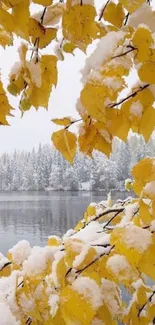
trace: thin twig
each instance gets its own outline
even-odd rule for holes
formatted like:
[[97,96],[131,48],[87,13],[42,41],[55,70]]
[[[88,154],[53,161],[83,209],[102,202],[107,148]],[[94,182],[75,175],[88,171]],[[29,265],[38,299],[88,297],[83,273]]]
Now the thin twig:
[[[115,211],[118,215],[119,213],[124,211],[124,208],[118,208],[120,209],[114,208],[114,209],[110,209],[105,211],[94,218],[93,221],[95,221],[106,215],[110,214],[111,213],[115,213]],[[111,222],[107,221],[109,222],[105,225],[107,225]]]
[[101,11],[98,21],[101,21],[103,15],[106,8],[108,4],[111,0],[108,0],[105,5]]
[[125,52],[118,55],[112,57],[111,59],[113,59],[125,56],[127,54],[135,50],[136,50],[138,49],[133,47],[131,48]]
[[129,99],[134,97],[140,92],[149,87],[149,84],[147,84],[143,86],[140,86],[140,88],[132,93],[132,94],[129,95],[125,98],[116,103],[113,103],[109,105],[110,108],[114,108],[114,107],[118,106],[123,103]]
[[72,121],[64,128],[67,129],[75,123],[77,123],[83,120],[81,119],[77,119],[79,120]]
[[128,25],[127,24],[129,17],[130,14],[128,12],[125,18],[124,25]]

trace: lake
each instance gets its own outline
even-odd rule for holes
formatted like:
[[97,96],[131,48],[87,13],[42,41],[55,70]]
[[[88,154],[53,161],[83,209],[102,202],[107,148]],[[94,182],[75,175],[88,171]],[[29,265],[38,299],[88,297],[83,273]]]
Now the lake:
[[[106,193],[101,191],[99,192],[69,192],[39,191],[37,192],[0,192],[0,252],[6,254],[9,248],[16,244],[20,239],[27,239],[31,245],[45,245],[49,235],[61,235],[71,228],[75,226],[79,219],[81,219],[86,208],[92,202],[99,202],[102,200],[106,199]],[[129,196],[129,193],[123,192],[116,192],[112,197],[114,200],[119,198],[123,199]]]

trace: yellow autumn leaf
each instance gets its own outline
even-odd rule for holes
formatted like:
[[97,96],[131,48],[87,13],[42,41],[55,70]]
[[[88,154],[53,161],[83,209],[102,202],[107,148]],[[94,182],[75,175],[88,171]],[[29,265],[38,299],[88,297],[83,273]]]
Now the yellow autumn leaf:
[[8,44],[9,47],[9,45],[13,45],[13,38],[11,33],[6,31],[5,29],[0,28],[0,45],[5,48]]
[[145,1],[146,0],[129,0],[131,1],[127,0],[120,0],[120,2],[124,7],[130,14],[137,10]]
[[79,43],[83,43],[86,47],[93,39],[97,38],[97,33],[98,35],[99,29],[95,21],[96,11],[94,7],[88,4],[84,5],[76,5],[67,10],[64,11],[62,23],[63,31],[64,38],[75,44],[78,46]]
[[23,76],[23,75],[21,68],[17,74],[14,74],[10,75],[10,80],[9,80],[10,82],[7,88],[7,89],[12,95],[16,96],[23,90],[25,86],[25,82]]
[[133,36],[132,43],[133,41],[133,46],[138,50],[135,52],[136,58],[138,61],[143,62],[149,60],[152,54],[151,45],[153,45],[153,36],[152,38],[151,31],[146,27],[138,27]]
[[0,83],[0,124],[4,125],[8,125],[8,121],[6,120],[6,116],[11,116],[12,114],[11,115],[11,110],[13,109],[10,105],[5,92],[1,81]]
[[29,39],[29,33],[28,35],[29,25],[29,18],[30,14],[29,9],[29,0],[23,0],[23,1],[19,3],[14,6],[13,5],[12,14],[13,18],[16,23],[15,27],[15,31],[17,35],[27,40]]
[[118,137],[124,141],[126,141],[131,125],[130,121],[129,121],[119,109],[114,109],[110,108],[106,110],[106,114],[107,120],[106,124],[107,128],[112,135]]
[[44,6],[48,6],[52,5],[53,1],[54,0],[33,0],[34,3]]
[[55,118],[57,119],[52,119],[51,121],[56,124],[59,125],[63,126],[67,126],[71,124],[72,122],[72,120],[70,118],[66,117],[64,118],[59,119]]
[[13,16],[5,10],[2,8],[0,8],[0,24],[4,29],[5,30],[12,33],[13,32],[14,32],[16,24]]
[[150,47],[153,43],[153,38],[150,31],[146,26],[146,28],[144,27],[138,27],[133,36],[132,42],[134,47],[140,48],[138,47],[143,47],[144,51],[145,50],[145,46]]
[[150,209],[150,205],[149,205],[144,202],[145,201],[141,199],[139,203],[139,215],[140,219],[143,223],[146,226],[150,225],[151,221],[152,221],[152,217],[149,211]]
[[155,62],[153,61],[147,61],[143,63],[138,70],[138,75],[141,81],[146,82],[150,84],[154,84],[155,82]]
[[63,129],[58,131],[52,134],[52,140],[56,148],[56,149],[60,151],[64,157],[66,159],[71,163],[73,163],[74,158],[76,151],[76,138],[75,134],[74,134],[67,130]]
[[131,172],[133,177],[135,180],[137,184],[141,184],[142,187],[147,183],[152,180],[153,177],[155,177],[155,170],[152,159],[150,158],[144,158],[144,159],[140,161],[133,167]]
[[[146,142],[147,141],[148,141],[154,130],[155,126],[155,110],[152,106],[148,106],[150,107],[147,107],[144,111],[141,121],[139,131],[140,134],[142,134]],[[147,126],[146,128],[146,124],[147,122]]]
[[107,87],[106,87],[103,85],[97,84],[93,84],[87,83],[81,92],[81,94],[80,99],[82,104],[88,112],[88,114],[97,120],[103,122],[105,122],[105,109],[104,102],[106,98],[107,94]]
[[125,18],[125,13],[121,4],[120,3],[116,4],[113,2],[109,2],[104,11],[103,18],[104,16],[104,19],[113,25],[119,28],[122,26],[123,21]]
[[[74,291],[74,286],[67,286],[62,290],[60,298],[60,304],[61,312],[65,321],[65,323],[69,325],[74,324],[88,325],[92,322],[91,321],[95,315],[95,311],[93,307],[88,298],[84,298],[82,294],[79,294],[75,289]],[[77,305],[78,307],[78,314],[77,311]]]
[[22,112],[29,110],[31,108],[31,104],[27,98],[25,97],[21,99],[23,100],[20,101],[20,107],[21,111],[24,111]]
[[44,30],[44,34],[40,37],[39,42],[39,48],[42,49],[44,48],[51,43],[52,40],[56,38],[57,30],[56,28],[47,28]]
[[71,42],[69,43],[64,44],[63,48],[64,52],[73,54],[74,49],[75,51],[76,46],[72,43]]
[[95,149],[103,153],[107,156],[109,157],[111,153],[112,149],[112,145],[111,142],[107,142],[103,136],[99,133],[98,132],[95,138],[94,149]]
[[32,36],[36,38],[40,37],[39,38],[45,34],[45,29],[38,21],[33,18],[29,18],[29,36]]
[[49,99],[53,85],[55,85],[56,87],[57,81],[57,60],[56,56],[50,55],[43,55],[40,60],[41,78],[41,83],[40,87],[37,87],[34,83],[30,83],[29,87],[26,90],[26,96],[30,103],[36,108],[40,106],[47,108],[48,106]]
[[97,133],[97,130],[94,125],[85,125],[84,130],[84,134],[80,134],[78,138],[78,142],[81,153],[82,152],[86,154],[91,156],[93,149],[94,149],[95,137]]

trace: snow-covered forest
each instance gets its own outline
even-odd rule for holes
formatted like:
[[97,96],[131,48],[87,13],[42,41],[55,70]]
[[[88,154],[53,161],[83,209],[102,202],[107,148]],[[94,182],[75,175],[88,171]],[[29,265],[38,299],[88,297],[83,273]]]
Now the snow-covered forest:
[[21,190],[41,190],[45,189],[58,190],[98,190],[103,189],[107,190],[114,189],[124,189],[124,180],[130,176],[130,169],[135,163],[146,156],[155,156],[155,140],[153,137],[146,145],[142,137],[137,137],[136,135],[132,135],[126,144],[118,140],[115,140],[113,152],[108,160],[103,154],[96,152],[93,159],[86,158],[80,152],[76,157],[74,167],[64,160],[61,154],[50,145],[39,146],[38,150],[33,149],[31,152],[18,152],[16,151],[12,154],[4,153],[0,158],[0,190],[4,191]]

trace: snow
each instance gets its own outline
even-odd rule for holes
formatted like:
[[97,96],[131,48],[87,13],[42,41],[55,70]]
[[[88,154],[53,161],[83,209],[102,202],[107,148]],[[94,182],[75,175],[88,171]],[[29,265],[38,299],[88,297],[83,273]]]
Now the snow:
[[106,78],[105,78],[104,82],[106,86],[113,89],[114,90],[119,90],[124,84],[124,80],[121,79],[116,77],[108,77]]
[[92,320],[92,321],[90,325],[105,325],[105,323],[101,320],[96,317]]
[[133,102],[130,108],[130,112],[135,116],[139,118],[143,117],[142,116],[143,110],[143,106],[140,101],[135,101],[137,102]]
[[126,204],[124,208],[125,208],[125,214],[122,219],[120,223],[121,226],[126,225],[133,217],[136,212],[138,212],[138,208],[139,206],[138,202],[136,202],[132,204]]
[[20,325],[20,321],[19,323],[12,314],[10,309],[9,306],[8,306],[4,303],[0,302],[0,321],[1,325]]
[[59,284],[57,274],[57,266],[61,259],[64,257],[65,253],[60,251],[56,253],[54,257],[54,260],[52,264],[52,273],[50,275],[50,279],[53,283],[56,286],[54,287],[59,287]]
[[100,69],[103,64],[111,57],[111,53],[116,49],[120,41],[125,37],[126,33],[122,31],[117,32],[111,31],[113,32],[110,32],[103,37],[101,39],[97,45],[95,50],[86,61],[85,67],[84,68],[82,72],[84,76],[89,74],[87,73],[89,73],[91,69]]
[[124,228],[123,239],[128,248],[132,248],[136,249],[140,252],[142,252],[146,251],[151,244],[152,242],[152,237],[151,233],[147,229],[143,229],[134,225],[130,224],[131,225],[128,225]]
[[19,74],[21,71],[22,65],[20,61],[16,61],[18,62],[15,62],[11,69],[10,73],[9,74],[9,78],[11,78],[11,76],[15,75],[15,79],[17,79],[19,75]]
[[33,84],[34,83],[39,89],[41,86],[42,81],[41,72],[41,68],[39,63],[36,64],[35,61],[31,60],[31,61],[26,63],[26,65],[30,73],[31,79]]
[[118,286],[113,282],[109,280],[101,278],[103,279],[101,280],[102,284],[101,288],[102,294],[102,298],[105,303],[107,306],[112,316],[115,317],[116,314],[118,314],[120,307],[120,299],[119,294],[120,292]]
[[[132,27],[136,28],[142,25],[142,26],[144,25],[148,28],[153,32],[155,32],[154,15],[154,13],[148,3],[145,3],[137,9],[133,14],[129,16],[128,25],[128,26],[132,26]],[[143,25],[142,23],[143,21]]]
[[[97,222],[92,221],[92,222],[89,223],[88,226],[83,229],[80,230],[80,232],[78,232],[72,236],[72,238],[76,238],[80,239],[84,242],[89,243],[87,242],[92,242],[96,240],[98,240],[99,236],[98,232],[102,230],[102,226]],[[100,236],[104,236],[102,233]]]
[[0,271],[4,266],[5,264],[9,262],[9,261],[5,256],[4,257],[2,253],[0,253]]
[[73,262],[73,268],[77,268],[84,260],[85,258],[88,253],[90,247],[86,245],[85,245],[82,250],[80,254],[76,256]]
[[35,299],[33,298],[31,297],[33,296],[28,296],[24,293],[21,293],[20,297],[19,298],[19,303],[25,313],[30,312],[32,312],[35,308],[36,307],[35,303]]
[[115,276],[119,278],[120,281],[122,281],[126,279],[130,279],[133,272],[133,277],[134,275],[134,274],[131,266],[124,255],[115,254],[109,258],[107,262],[107,266],[112,272]]
[[59,295],[55,294],[51,294],[48,301],[50,308],[50,313],[53,318],[55,316],[57,311],[59,307],[59,302],[60,300]]
[[147,183],[144,188],[144,193],[151,196],[153,195],[154,197],[155,193],[155,181],[150,181],[152,182]]
[[31,252],[31,248],[29,242],[25,240],[21,240],[23,241],[19,241],[14,247],[13,245],[13,248],[9,250],[9,253],[11,253],[13,261],[18,265],[22,264],[24,261],[24,260],[28,259],[29,255],[30,257]]
[[31,251],[31,254],[25,262],[24,260],[23,266],[23,270],[26,275],[31,276],[35,276],[42,273],[46,268],[48,260],[52,262],[54,257],[54,248],[53,248],[49,246],[42,247],[34,246]]
[[87,277],[83,277],[81,276],[74,281],[72,285],[73,290],[77,291],[79,294],[83,295],[85,299],[88,299],[92,305],[94,309],[95,309],[99,308],[102,304],[102,298],[100,288],[94,280]]
[[155,232],[155,221],[154,219],[151,223],[150,227],[150,231],[153,232]]

